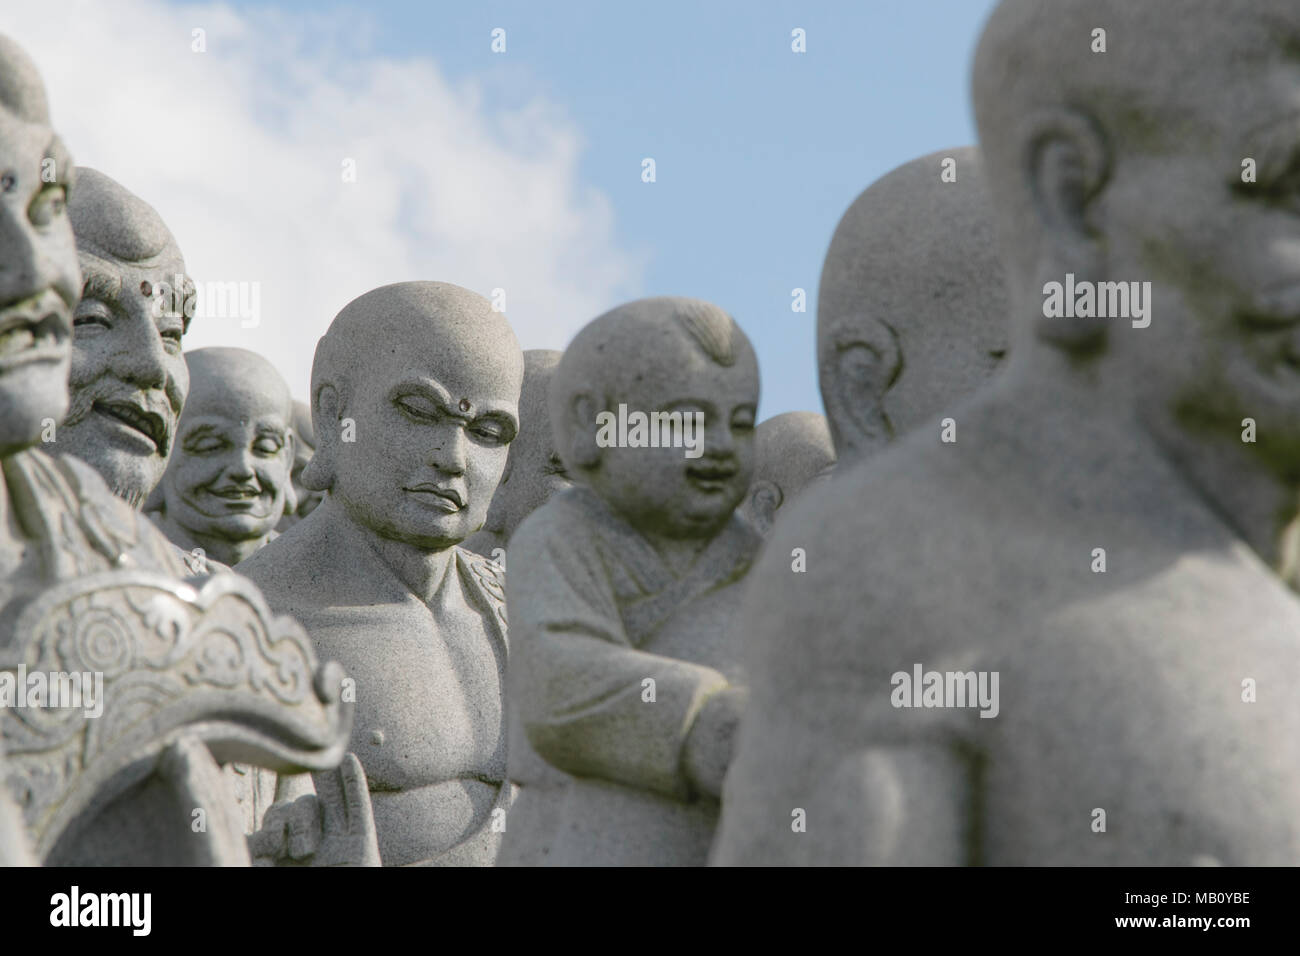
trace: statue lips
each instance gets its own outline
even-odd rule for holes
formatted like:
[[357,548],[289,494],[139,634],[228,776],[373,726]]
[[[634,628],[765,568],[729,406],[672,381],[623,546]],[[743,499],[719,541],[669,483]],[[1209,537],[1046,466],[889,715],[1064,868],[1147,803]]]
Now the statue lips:
[[20,303],[0,312],[0,373],[27,363],[43,361],[63,361],[69,357],[70,327],[69,313],[62,300],[52,291],[41,295],[38,299]]
[[426,501],[430,506],[448,513],[454,513],[462,509],[465,505],[465,498],[455,487],[438,485],[430,483],[421,483],[416,485],[402,488],[404,491],[417,495],[422,500]]
[[171,428],[168,421],[163,415],[135,402],[127,400],[96,400],[91,408],[102,417],[118,424],[118,432],[129,437],[137,444],[144,445],[143,438],[150,444],[149,452],[167,457]]
[[701,464],[690,465],[686,469],[686,475],[691,484],[698,489],[711,493],[717,493],[727,490],[731,481],[737,474],[739,470],[738,465],[733,461],[724,462],[714,461]]
[[[232,513],[243,514],[256,518],[265,518],[270,515],[272,496],[258,485],[230,485],[213,488],[199,488],[199,495],[189,497],[190,506],[206,516],[215,518],[223,517]],[[202,507],[195,498],[199,497],[216,499],[215,508]]]

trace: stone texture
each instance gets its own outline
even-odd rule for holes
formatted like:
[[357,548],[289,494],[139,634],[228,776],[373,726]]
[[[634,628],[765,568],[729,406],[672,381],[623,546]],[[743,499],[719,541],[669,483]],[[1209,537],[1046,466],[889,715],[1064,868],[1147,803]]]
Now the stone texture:
[[758,425],[755,433],[756,461],[753,480],[739,511],[763,536],[769,534],[779,511],[798,497],[811,485],[829,479],[836,461],[834,446],[826,418],[820,414],[809,412],[787,412],[766,420]]
[[547,395],[550,381],[563,353],[553,350],[529,350],[524,352],[525,370],[519,405],[520,423],[519,435],[511,445],[502,479],[494,496],[483,529],[466,540],[465,547],[502,563],[509,540],[523,519],[557,492],[573,485],[552,439]]
[[315,440],[311,420],[311,411],[308,405],[296,399],[293,403],[294,458],[291,474],[295,506],[292,510],[287,507],[276,530],[283,532],[311,513],[323,498],[322,493],[308,488],[301,483],[301,475],[315,453]]
[[[1293,221],[1276,192],[1244,200],[1238,171],[1252,136],[1295,109],[1300,8],[1280,0],[1232,8],[1219,3],[1004,0],[990,19],[976,58],[973,95],[1002,249],[1012,283],[1015,344],[1004,376],[955,412],[955,443],[926,426],[862,468],[834,478],[827,493],[800,503],[770,543],[741,620],[751,642],[752,704],[726,790],[719,863],[1292,864],[1300,857],[1300,698],[1284,689],[1300,682],[1300,605],[1276,573],[1283,526],[1295,516],[1300,437],[1300,381],[1293,368],[1294,290],[1300,282]],[[1045,284],[1070,274],[1096,281],[1150,281],[1151,321],[1045,318]],[[999,673],[999,716],[983,720],[975,708],[896,708],[893,675],[921,666],[939,671]],[[1108,25],[1109,51],[1094,55],[1088,37],[1099,22]],[[807,574],[791,573],[791,548],[808,548]],[[1260,439],[1243,443],[1243,417],[1255,419]]]
[[[754,352],[732,319],[715,306],[689,299],[653,298],[626,304],[591,322],[569,345],[551,382],[551,426],[561,457],[579,487],[560,493],[526,519],[511,542],[508,593],[514,643],[511,673],[511,777],[521,786],[502,850],[501,863],[686,865],[704,863],[718,814],[717,797],[744,701],[739,649],[729,625],[740,605],[741,585],[761,539],[735,512],[753,476],[754,416],[760,387]],[[602,446],[598,415],[622,404],[633,410],[696,409],[705,416],[702,456],[688,459],[683,447]]]
[[[350,725],[350,708],[340,700],[341,673],[318,668],[308,638],[293,622],[273,618],[253,586],[231,574],[191,581],[175,550],[131,505],[112,495],[97,472],[71,454],[55,458],[34,447],[48,431],[69,409],[68,372],[73,367],[72,316],[80,287],[77,252],[62,198],[80,179],[50,126],[40,78],[22,51],[0,36],[0,166],[9,178],[0,207],[0,531],[0,750],[4,750],[0,811],[0,859],[96,865],[139,863],[248,863],[248,853],[215,761],[243,759],[285,771],[323,770],[339,762]],[[53,701],[55,687],[89,691],[93,700]],[[209,814],[206,832],[193,829],[195,809]],[[55,180],[43,178],[46,157],[54,159]],[[22,833],[16,833],[15,809],[22,814]],[[90,674],[90,689],[72,681]]]
[[[103,173],[84,167],[76,170],[77,183],[69,198],[68,211],[76,237],[78,259],[84,282],[75,312],[72,360],[69,381],[72,402],[51,449],[55,454],[73,454],[93,466],[116,494],[140,508],[164,473],[190,380],[180,339],[188,324],[183,295],[190,285],[179,248],[153,208]],[[166,294],[179,286],[181,295]]]
[[283,513],[296,507],[290,476],[294,461],[293,405],[288,386],[270,363],[251,351],[233,348],[204,348],[186,354],[191,384],[166,471],[154,495],[160,506],[149,515],[173,543],[188,552],[197,549],[226,565],[235,565],[271,539]]
[[[320,654],[341,662],[355,682],[357,717],[351,744],[369,782],[380,856],[385,864],[491,864],[511,792],[505,776],[505,726],[501,709],[507,648],[503,584],[497,565],[457,545],[482,526],[516,432],[524,359],[506,319],[477,294],[447,283],[405,282],[372,290],[342,309],[317,347],[312,374],[312,409],[317,452],[301,478],[305,485],[329,494],[313,513],[236,567],[262,587],[272,608],[292,615],[307,628]],[[267,852],[282,859],[310,859],[313,846],[271,846]],[[313,813],[311,800],[295,805]]]
[[[846,467],[865,458],[895,438],[932,419],[947,414],[994,375],[1008,349],[1008,292],[998,256],[983,161],[976,147],[943,150],[906,163],[872,184],[855,200],[838,224],[823,266],[818,297],[818,366],[821,391],[840,460]],[[955,182],[943,181],[944,160],[955,160]]]

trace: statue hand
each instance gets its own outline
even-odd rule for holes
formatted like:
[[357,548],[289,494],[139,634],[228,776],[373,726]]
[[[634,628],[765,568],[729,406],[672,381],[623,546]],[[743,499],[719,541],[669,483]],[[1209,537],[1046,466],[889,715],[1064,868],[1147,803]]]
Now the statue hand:
[[291,802],[276,803],[267,811],[262,828],[249,838],[250,850],[258,865],[302,866],[380,866],[376,832],[367,781],[359,760],[353,753],[347,753],[338,769],[312,775],[317,793],[302,796]]
[[697,792],[716,797],[720,797],[723,781],[733,756],[737,731],[748,699],[748,690],[738,687],[730,687],[712,695],[706,701],[696,717],[686,739],[683,752],[683,765],[688,779]]

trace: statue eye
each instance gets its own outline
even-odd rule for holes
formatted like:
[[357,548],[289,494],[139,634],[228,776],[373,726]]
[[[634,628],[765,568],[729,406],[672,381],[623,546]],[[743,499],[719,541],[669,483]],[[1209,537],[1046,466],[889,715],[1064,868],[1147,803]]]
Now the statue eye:
[[499,443],[503,441],[506,430],[498,423],[489,419],[476,422],[471,425],[470,430],[474,435],[486,442]]
[[29,220],[38,227],[46,227],[50,225],[64,213],[66,205],[66,194],[63,186],[51,184],[42,189],[33,201],[28,210]]
[[268,456],[273,456],[279,453],[284,444],[271,436],[259,438],[254,444],[254,450],[260,454]]
[[414,395],[408,395],[397,399],[395,403],[400,410],[408,416],[420,422],[436,421],[441,417],[439,410],[428,402]]
[[212,436],[196,439],[194,442],[186,443],[185,450],[187,454],[202,455],[209,454],[221,450],[225,445],[225,441]]
[[111,325],[112,314],[110,309],[104,304],[95,299],[83,298],[78,304],[73,320],[74,330],[82,334],[95,328],[110,329]]

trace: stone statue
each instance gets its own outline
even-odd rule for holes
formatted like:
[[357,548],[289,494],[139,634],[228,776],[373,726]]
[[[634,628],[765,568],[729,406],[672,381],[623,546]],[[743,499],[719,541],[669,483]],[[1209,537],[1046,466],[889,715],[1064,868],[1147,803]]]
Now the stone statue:
[[[33,65],[13,42],[0,35],[0,284],[0,750],[5,751],[0,806],[0,856],[51,864],[248,863],[248,850],[220,776],[217,761],[245,760],[283,772],[324,771],[340,762],[351,725],[351,705],[341,699],[342,675],[336,668],[319,668],[308,638],[293,622],[273,617],[251,584],[232,575],[191,579],[172,546],[138,513],[110,492],[96,470],[69,454],[54,459],[35,447],[42,439],[58,444],[55,427],[69,409],[68,374],[73,362],[73,312],[82,283],[66,202],[83,184],[50,124],[43,85]],[[25,834],[13,837],[15,803]]]
[[[34,866],[36,861],[31,853],[21,815],[11,800],[7,787],[0,785],[0,866]],[[3,750],[0,746],[0,784],[7,779]]]
[[161,507],[150,516],[173,543],[187,552],[197,548],[222,563],[234,566],[270,540],[283,513],[296,505],[290,475],[294,459],[293,409],[289,388],[272,364],[253,352],[235,348],[205,348],[186,353],[191,385],[167,468],[155,494]]
[[818,299],[818,362],[821,391],[839,459],[844,466],[858,462],[909,430],[949,411],[993,376],[1006,353],[1010,334],[1004,325],[1009,300],[1002,266],[998,258],[983,161],[977,148],[947,149],[906,163],[875,182],[856,199],[838,224],[823,266]]
[[796,411],[780,414],[759,424],[755,433],[756,456],[753,480],[739,511],[763,536],[769,534],[779,510],[797,498],[811,484],[829,478],[836,460],[834,446],[826,418],[818,413]]
[[502,563],[507,545],[516,528],[527,516],[555,493],[572,485],[552,438],[547,398],[549,383],[563,353],[553,350],[529,350],[524,352],[525,371],[520,400],[520,433],[510,448],[504,473],[490,506],[484,528],[466,540],[465,547]]
[[[370,291],[344,307],[317,346],[312,371],[312,411],[317,450],[301,479],[309,487],[330,493],[310,515],[236,567],[261,587],[272,607],[301,621],[321,655],[341,662],[353,680],[358,714],[351,743],[369,781],[380,855],[385,865],[421,863],[492,864],[509,802],[502,707],[506,654],[503,582],[499,566],[457,545],[482,526],[517,429],[524,359],[508,322],[485,298],[445,282],[403,282]],[[263,856],[300,859],[312,856],[311,839],[294,846],[263,837],[257,840]],[[294,820],[272,808],[266,818],[273,835],[294,831]],[[314,819],[314,801],[290,804]]]
[[295,399],[293,406],[294,459],[291,474],[295,507],[290,509],[287,501],[285,510],[276,531],[283,532],[312,512],[322,499],[322,493],[308,489],[301,482],[301,475],[315,453],[315,440],[311,420],[310,406]]
[[115,493],[139,509],[164,473],[189,383],[180,341],[193,313],[192,290],[177,243],[153,208],[102,173],[85,167],[77,170],[77,188],[68,198],[68,212],[74,230],[83,283],[74,316],[73,356],[70,374],[71,406],[50,450],[59,455],[72,454],[91,465]]
[[[1227,5],[1209,0],[1003,0],[989,20],[975,59],[973,86],[977,120],[1016,320],[1010,365],[998,381],[951,412],[952,428],[922,428],[864,467],[836,478],[825,494],[799,503],[770,541],[740,620],[751,646],[752,703],[726,790],[717,862],[1046,865],[1293,865],[1300,857],[1300,696],[1300,603],[1279,577],[1281,529],[1295,517],[1300,459],[1300,364],[1296,342],[1300,262],[1295,243],[1295,105],[1300,94],[1300,7],[1288,0]],[[807,548],[807,573],[791,573],[791,548]]]
[[511,777],[521,786],[500,863],[595,864],[703,864],[719,813],[717,798],[746,696],[730,623],[739,609],[742,581],[762,539],[735,512],[752,478],[755,413],[759,395],[758,363],[749,342],[730,316],[714,305],[690,299],[651,298],[622,305],[585,326],[565,351],[549,388],[555,445],[578,486],[557,495],[527,518],[510,543],[508,593],[514,642],[511,670]]

